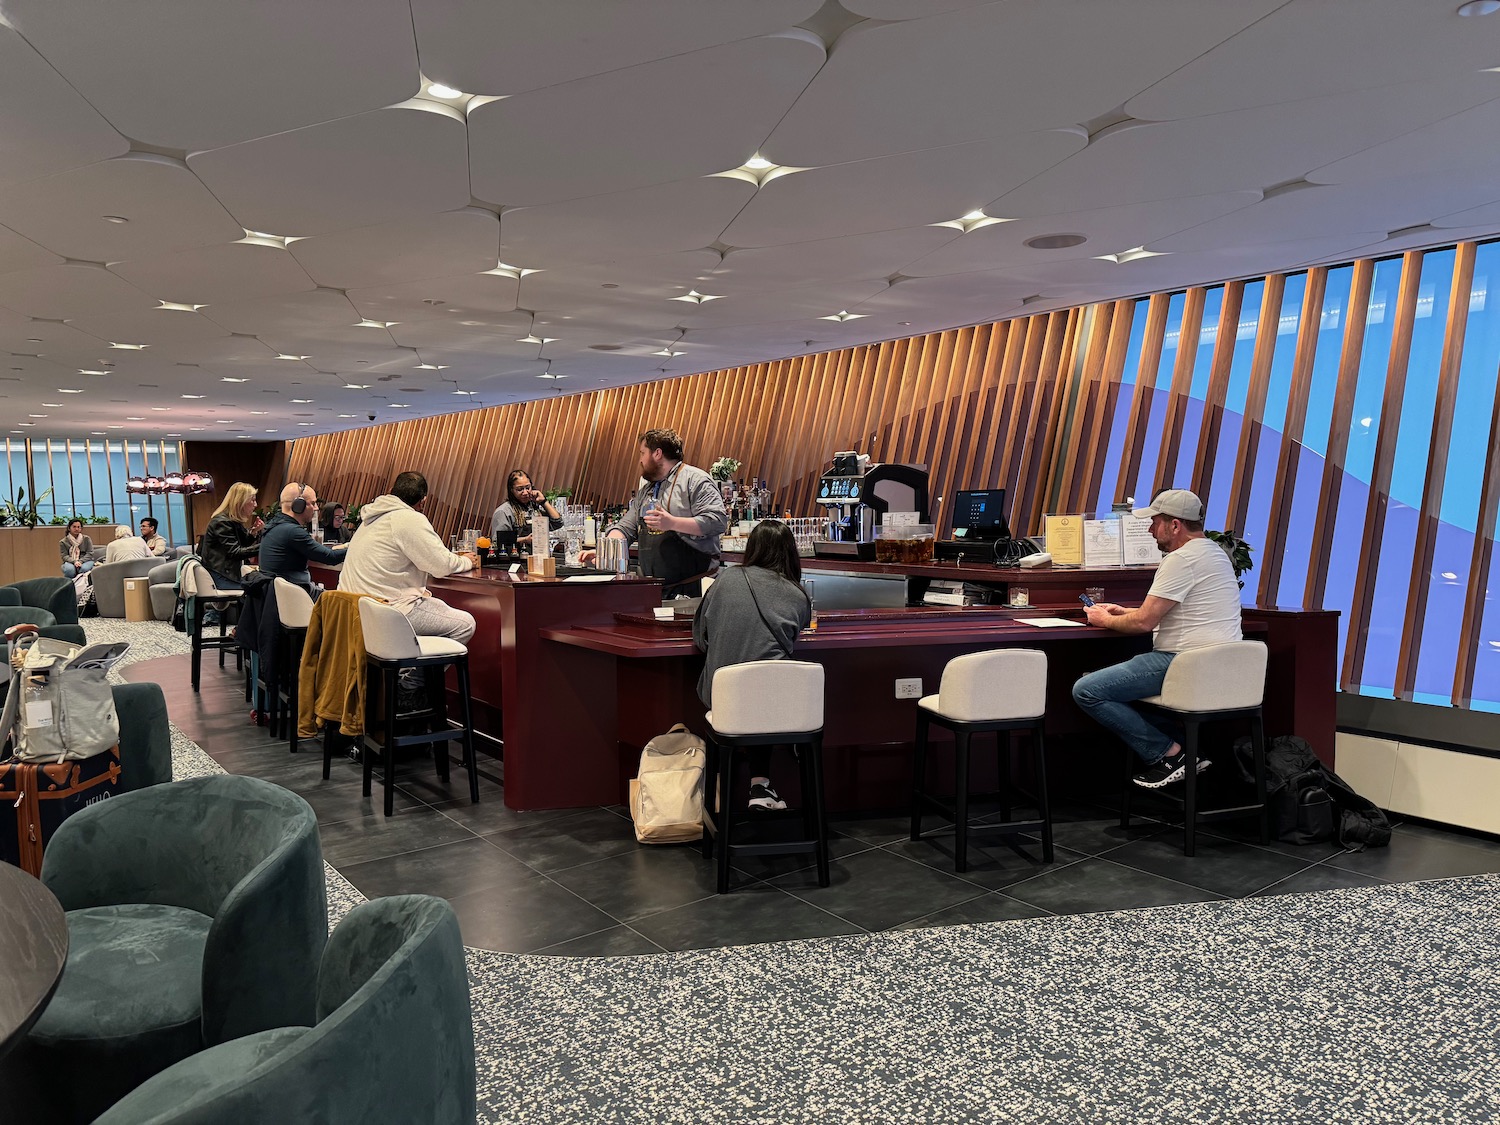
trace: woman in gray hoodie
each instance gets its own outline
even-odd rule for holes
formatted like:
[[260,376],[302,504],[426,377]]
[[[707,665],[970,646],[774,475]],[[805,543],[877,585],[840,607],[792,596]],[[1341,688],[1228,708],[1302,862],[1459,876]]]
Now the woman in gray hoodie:
[[[712,706],[711,694],[714,673],[722,667],[753,661],[791,658],[797,635],[812,622],[811,600],[801,587],[801,563],[791,528],[779,520],[767,520],[758,524],[750,535],[742,566],[724,569],[704,597],[694,618],[694,642],[707,656],[697,692],[706,706]],[[787,807],[771,785],[769,774],[770,747],[747,751],[752,773],[749,807],[777,810]]]

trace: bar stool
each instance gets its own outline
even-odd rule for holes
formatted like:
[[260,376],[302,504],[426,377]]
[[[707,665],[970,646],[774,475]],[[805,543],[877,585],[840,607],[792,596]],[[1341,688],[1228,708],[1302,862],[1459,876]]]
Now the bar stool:
[[299,698],[300,661],[307,630],[310,623],[314,602],[307,590],[278,576],[273,586],[281,628],[279,681],[273,694],[273,712],[284,726],[290,752],[297,753],[298,743],[296,729]]
[[[1195,833],[1198,822],[1259,813],[1261,844],[1269,842],[1269,806],[1262,706],[1267,663],[1267,648],[1263,642],[1241,640],[1198,648],[1177,654],[1169,665],[1160,694],[1135,702],[1178,719],[1185,728],[1182,750],[1185,770],[1183,796],[1162,792],[1158,795],[1184,810],[1184,856],[1195,855]],[[1208,810],[1197,809],[1197,783],[1200,729],[1204,724],[1235,719],[1248,719],[1254,759],[1256,803]],[[1139,759],[1127,747],[1125,793],[1122,803],[1121,828],[1129,828],[1133,773],[1139,768]]]
[[[1054,860],[1052,820],[1047,789],[1043,732],[1048,658],[1041,650],[1003,649],[955,657],[945,666],[938,694],[919,699],[910,838],[914,841],[922,838],[921,822],[925,808],[933,808],[951,820],[955,841],[955,872],[967,872],[967,844],[971,835],[1016,835],[1023,832],[1041,832],[1043,862]],[[970,747],[972,735],[995,732],[997,753],[1004,751],[1001,763],[1002,778],[1010,772],[1011,731],[1030,731],[1037,791],[1034,796],[1040,816],[1034,820],[971,824],[968,818]],[[929,728],[933,723],[953,732],[955,743],[954,801],[951,806],[926,792],[925,783]]]
[[[712,688],[713,710],[706,715],[708,721],[703,856],[712,856],[717,842],[717,893],[728,893],[732,856],[772,855],[813,853],[816,858],[819,887],[830,884],[828,840],[822,773],[822,732],[824,709],[824,668],[819,664],[786,660],[752,661],[721,668],[714,675]],[[735,822],[745,822],[728,810],[737,749],[778,745],[790,745],[796,753],[801,774],[803,839],[770,843],[734,843]]]
[[[449,776],[448,740],[461,740],[464,766],[468,771],[471,803],[479,802],[477,764],[475,760],[467,647],[445,637],[417,636],[403,613],[373,598],[364,598],[358,603],[367,658],[367,709],[373,710],[375,680],[379,677],[384,699],[384,742],[377,742],[367,729],[363,741],[363,794],[370,796],[374,753],[384,755],[384,815],[393,815],[395,752],[403,747],[433,744],[439,778],[446,782]],[[438,687],[436,730],[398,736],[395,731],[397,715],[396,703],[398,675],[405,668],[438,668],[453,664],[457,670],[463,722],[453,725],[446,716],[446,690]],[[329,751],[325,743],[324,777],[329,775]]]
[[[234,636],[228,633],[225,612],[229,606],[243,602],[244,590],[221,590],[216,586],[210,573],[197,559],[189,559],[184,563],[181,574],[181,583],[187,603],[186,616],[191,643],[191,684],[195,693],[199,692],[202,651],[206,648],[218,650],[219,668],[224,668],[226,651],[235,650],[239,660],[238,643]],[[219,610],[219,631],[217,636],[203,637],[203,611],[207,606]],[[236,666],[243,668],[242,662]]]

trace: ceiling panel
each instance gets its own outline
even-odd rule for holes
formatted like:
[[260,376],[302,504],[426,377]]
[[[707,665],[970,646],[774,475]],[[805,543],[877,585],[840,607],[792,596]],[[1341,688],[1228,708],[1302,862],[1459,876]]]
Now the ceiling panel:
[[1472,182],[1442,173],[1425,173],[1365,183],[1328,186],[1312,186],[1271,196],[1250,207],[1146,244],[1148,249],[1170,251],[1208,250],[1358,231],[1380,230],[1391,231],[1426,223],[1435,218],[1492,200],[1497,195],[1494,181]]
[[877,20],[891,21],[923,18],[963,8],[976,7],[993,0],[842,0],[842,7],[858,15]]
[[[1381,144],[1374,145],[1346,158],[1324,165],[1309,173],[1307,178],[1313,182],[1331,184],[1381,178],[1417,168],[1427,171],[1472,172],[1481,170],[1493,174],[1497,158],[1494,145],[1476,142],[1478,138],[1500,138],[1500,100],[1493,100],[1428,124]],[[1500,73],[1486,71],[1477,75],[1493,93],[1500,95]]]
[[[158,155],[134,153],[44,178],[0,188],[0,222],[64,257],[104,262],[239,239],[244,230],[181,162]],[[114,223],[105,217],[128,220]]]
[[955,229],[932,225],[759,248],[737,248],[728,253],[710,277],[738,293],[787,284],[832,283],[849,278],[885,278],[901,271],[903,267],[963,235]]
[[1238,0],[1233,4],[1205,4],[1195,0],[1132,0],[1128,3],[996,3],[902,23],[859,25],[844,33],[826,66],[765,145],[766,157],[793,166],[820,166],[961,143],[992,136],[1074,126],[1105,113],[1281,4],[1284,0]]
[[490,102],[469,112],[474,196],[508,206],[542,204],[711,174],[739,166],[752,156],[825,60],[824,48],[811,37],[772,36],[744,40]]
[[[1306,176],[1332,155],[1380,151],[1383,142],[1500,95],[1500,74],[1476,73],[1221,114],[1116,129],[1095,137],[1086,148],[996,201],[992,213],[1019,218],[1232,190],[1263,189]],[[1393,163],[1374,174],[1383,175],[1422,165]],[[1350,158],[1362,162],[1366,153]]]
[[253,4],[207,4],[189,0],[156,0],[152,3],[100,4],[84,0],[6,0],[5,17],[89,103],[99,107],[117,130],[135,141],[187,151],[215,148],[389,105],[412,96],[420,84],[407,0],[258,0]]
[[304,333],[310,330],[338,330],[356,323],[358,318],[349,300],[342,292],[327,287],[310,291],[275,295],[251,300],[227,302],[209,307],[204,314],[230,332],[252,335],[279,330]]
[[160,310],[149,300],[130,312],[103,312],[91,309],[69,319],[69,323],[88,333],[109,341],[145,343],[155,350],[180,341],[220,336],[226,334],[222,328],[199,313]]
[[734,246],[766,246],[846,234],[858,234],[953,220],[980,208],[1083,147],[1087,137],[1079,130],[1052,130],[821,168],[781,176],[765,184],[724,233],[723,240]]
[[1456,1],[1360,0],[1356,3],[1325,0],[1291,0],[1258,20],[1233,37],[1204,52],[1126,103],[1126,110],[1135,117],[1152,120],[1199,116],[1253,106],[1293,101],[1494,66],[1500,57],[1500,20],[1458,17]]
[[17,32],[0,21],[0,183],[21,182],[120,155],[128,150],[128,142],[50,65]]
[[10,229],[0,225],[0,273],[61,264],[63,259]]
[[725,228],[755,192],[754,186],[736,179],[710,177],[675,182],[552,205],[504,212],[501,251],[510,264],[528,268],[555,269],[559,263],[598,261],[601,257],[644,256],[703,248],[719,239]]
[[478,273],[469,273],[452,277],[440,277],[418,282],[347,290],[349,298],[364,316],[374,320],[399,321],[402,328],[420,320],[458,326],[462,320],[472,320],[476,315],[493,316],[514,312],[520,282],[514,278]]
[[555,0],[515,0],[499,5],[482,0],[412,0],[410,13],[421,48],[422,65],[427,77],[473,94],[510,95],[791,28],[818,11],[822,0],[636,0],[624,5],[615,0],[570,0],[561,13]]
[[[1229,192],[1220,194],[1135,204],[1101,210],[1018,220],[978,228],[903,268],[903,272],[915,276],[978,272],[1007,266],[1022,270],[1033,264],[1118,253],[1150,243],[1215,217],[1230,214],[1258,202],[1258,192]],[[1039,236],[1062,233],[1083,235],[1087,240],[1076,246],[1049,250],[1028,248],[1024,242]]]
[[811,328],[826,323],[819,320],[822,316],[835,314],[885,289],[888,284],[883,280],[853,280],[838,284],[764,291],[699,305],[683,305],[687,311],[679,323],[692,332],[698,329],[743,324],[756,324],[787,320],[806,322]]
[[315,289],[315,283],[285,249],[232,241],[168,254],[155,254],[110,264],[110,270],[157,299],[181,303],[210,305],[248,300],[269,295]]
[[380,224],[411,216],[466,207],[470,199],[467,134],[463,115],[448,107],[420,101],[409,102],[190,156],[189,165],[246,229],[298,237]]
[[112,315],[129,315],[153,308],[155,303],[126,281],[112,274],[101,265],[77,262],[0,274],[0,305],[30,316],[57,319],[71,318],[83,312]]
[[475,208],[462,209],[399,222],[314,237],[291,244],[290,251],[318,284],[347,289],[481,272],[495,267],[500,222],[493,213]]
[[1020,309],[1022,300],[1036,291],[1032,285],[1006,271],[988,271],[975,273],[906,278],[849,310],[867,316],[862,323],[867,333],[873,330],[888,338],[961,324],[994,321],[1014,314]]

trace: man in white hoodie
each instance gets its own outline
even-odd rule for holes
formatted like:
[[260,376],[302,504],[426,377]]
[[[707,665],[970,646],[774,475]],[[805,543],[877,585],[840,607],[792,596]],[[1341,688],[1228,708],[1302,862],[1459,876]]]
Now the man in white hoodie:
[[361,523],[347,549],[337,589],[344,591],[369,594],[384,598],[406,615],[418,635],[448,637],[467,645],[477,626],[472,614],[452,608],[425,589],[426,577],[464,573],[479,567],[477,555],[450,553],[420,509],[429,489],[422,473],[402,472],[395,480],[391,493],[374,498],[361,508]]

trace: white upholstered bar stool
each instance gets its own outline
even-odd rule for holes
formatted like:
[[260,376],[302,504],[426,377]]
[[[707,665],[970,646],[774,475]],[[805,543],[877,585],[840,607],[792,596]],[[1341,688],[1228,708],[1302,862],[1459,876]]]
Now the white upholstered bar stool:
[[[1184,855],[1194,856],[1197,823],[1258,813],[1261,843],[1268,842],[1267,776],[1262,708],[1268,653],[1264,642],[1241,640],[1198,648],[1177,654],[1169,665],[1160,694],[1137,701],[1137,706],[1152,708],[1176,718],[1184,727],[1183,749],[1185,772],[1181,799],[1171,792],[1156,791],[1161,797],[1182,807],[1184,819]],[[1225,720],[1249,720],[1254,761],[1256,802],[1202,811],[1197,808],[1197,781],[1201,726]],[[1127,747],[1125,792],[1122,802],[1121,828],[1129,828],[1131,796],[1136,787],[1131,779],[1140,762]]]
[[[824,717],[824,667],[815,663],[786,660],[763,660],[727,666],[716,671],[712,685],[713,708],[706,716],[708,722],[703,851],[705,856],[717,853],[717,893],[727,893],[733,855],[814,854],[819,887],[830,883],[828,841],[822,771],[822,729]],[[736,817],[730,808],[735,752],[740,748],[791,745],[799,761],[804,839],[762,843],[733,843]],[[757,821],[777,814],[756,814]]]
[[[191,644],[191,684],[195,693],[199,691],[202,650],[206,648],[219,650],[219,667],[224,668],[224,655],[227,650],[239,651],[238,640],[228,632],[225,612],[229,606],[240,604],[245,596],[243,590],[221,590],[216,586],[210,573],[197,559],[190,559],[184,563],[181,575],[181,583],[186,602],[185,610]],[[210,606],[219,610],[219,631],[217,636],[204,637],[203,632],[203,611]]]
[[[382,741],[375,740],[367,720],[363,746],[363,794],[370,796],[374,757],[377,752],[384,757],[384,815],[392,816],[396,751],[407,746],[432,745],[440,779],[449,780],[448,740],[461,740],[464,767],[468,770],[471,804],[479,801],[477,765],[474,748],[467,646],[447,637],[417,636],[405,615],[375,598],[365,598],[358,602],[367,660],[367,706],[373,706],[375,680],[379,678],[384,704]],[[462,721],[456,725],[447,719],[446,691],[440,678],[435,688],[436,729],[403,735],[396,735],[398,678],[402,669],[442,667],[451,664],[457,669]],[[324,776],[329,777],[329,761],[325,749]]]
[[[956,657],[946,664],[937,694],[919,699],[910,839],[921,840],[923,812],[930,807],[950,819],[955,839],[955,871],[966,872],[968,840],[973,834],[1004,835],[1038,832],[1041,837],[1043,862],[1052,863],[1054,855],[1051,811],[1047,790],[1043,728],[1046,700],[1047,658],[1044,652],[1026,649],[1001,649]],[[971,738],[976,734],[994,732],[1003,785],[1011,770],[1012,731],[1029,731],[1032,750],[1037,820],[970,824],[968,811]],[[951,806],[925,791],[929,726],[935,724],[954,732],[954,799]]]
[[314,606],[313,598],[305,588],[278,577],[274,579],[273,588],[282,633],[278,684],[272,687],[273,717],[285,725],[289,751],[295,753],[298,745],[296,724],[299,701],[300,662],[306,634]]

